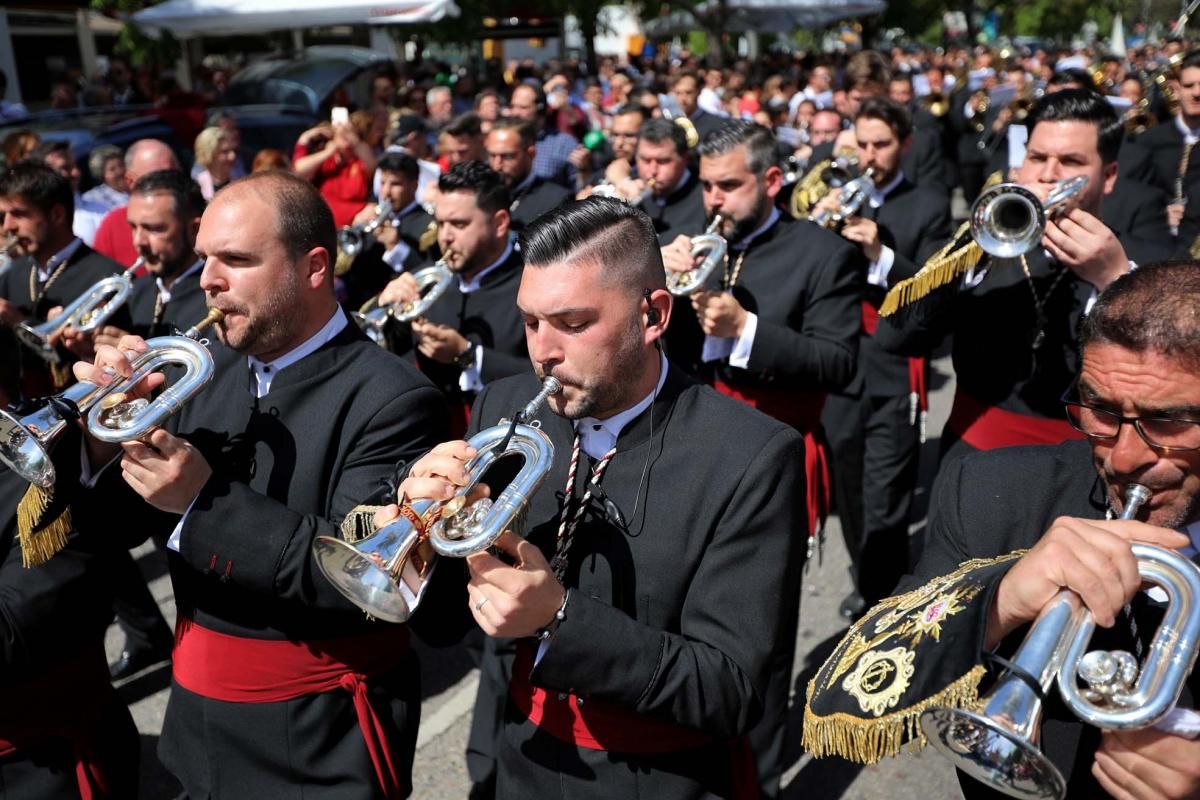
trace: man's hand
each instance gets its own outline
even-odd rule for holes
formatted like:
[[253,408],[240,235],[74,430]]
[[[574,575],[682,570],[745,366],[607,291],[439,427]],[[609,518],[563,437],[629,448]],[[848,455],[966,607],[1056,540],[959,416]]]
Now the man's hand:
[[[460,488],[467,485],[472,479],[466,465],[477,453],[466,441],[452,441],[439,444],[413,464],[406,479],[398,487],[397,502],[420,500],[447,501],[454,497]],[[377,530],[399,518],[399,507],[394,503],[376,511],[373,519]],[[490,494],[487,484],[478,484],[467,496],[467,506]]]
[[1174,202],[1166,205],[1166,212],[1168,224],[1173,231],[1177,231],[1182,222],[1186,208],[1186,203],[1182,202]]
[[400,304],[406,304],[420,299],[419,285],[411,273],[406,272],[399,275],[388,283],[380,294],[378,302],[380,306]]
[[690,298],[703,332],[714,337],[733,338],[740,336],[745,325],[748,314],[730,292],[701,290],[692,294]]
[[544,556],[537,547],[510,531],[506,531],[496,540],[495,547],[514,561],[512,567],[487,551],[468,556],[466,560],[471,576],[468,587],[472,613],[483,631],[490,636],[520,638],[534,635],[538,630],[551,624],[565,597],[565,590],[557,580]]
[[582,145],[577,145],[568,157],[567,161],[575,167],[580,176],[586,176],[591,174],[592,170],[591,152]]
[[[107,386],[116,380],[122,380],[132,375],[132,361],[148,349],[144,340],[136,336],[128,335],[121,338],[115,346],[97,346],[94,362],[78,361],[71,367],[77,380]],[[84,441],[90,465],[96,468],[107,463],[119,452],[117,446],[101,442],[90,436],[85,436]],[[146,397],[165,382],[166,378],[161,372],[154,372],[126,391],[127,399]]]
[[384,247],[385,251],[389,251],[395,247],[400,242],[400,233],[397,227],[389,223],[379,226],[374,233],[375,239]]
[[604,176],[609,183],[616,184],[631,177],[632,171],[631,164],[624,159],[618,158],[612,161],[605,169]]
[[82,332],[69,324],[51,339],[60,344],[79,359],[84,360],[90,360],[94,358],[95,352],[95,332]]
[[374,203],[369,203],[357,213],[353,219],[351,224],[355,226],[365,225],[373,220],[377,215],[378,205]]
[[153,507],[170,513],[184,514],[212,474],[212,469],[201,453],[186,440],[174,436],[161,429],[156,429],[147,437],[148,445],[138,441],[122,443],[125,454],[121,461],[123,476],[126,482]]
[[1101,628],[1113,625],[1121,609],[1136,594],[1142,583],[1131,547],[1133,540],[1172,548],[1186,547],[1190,542],[1187,536],[1172,530],[1126,520],[1098,521],[1060,516],[1030,551],[1018,560],[999,583],[988,619],[987,646],[990,650],[1015,628],[1036,618],[1048,602],[1063,588],[1076,591]]
[[14,304],[0,297],[0,322],[13,326],[17,325],[27,319],[27,315],[18,307]]
[[115,326],[105,325],[95,330],[93,338],[94,347],[106,346],[111,347],[117,347],[122,338],[131,334]]
[[841,230],[841,235],[848,240],[860,245],[866,258],[871,262],[878,262],[882,249],[882,244],[876,222],[860,216],[854,216],[846,219]]
[[1069,268],[1080,278],[1096,287],[1097,291],[1103,291],[1111,282],[1129,271],[1128,259],[1123,248],[1113,232],[1098,218],[1079,208],[1074,208],[1057,219],[1048,221],[1042,243],[1055,259]]
[[1200,741],[1183,738],[1150,728],[1141,730],[1123,731],[1104,731],[1102,743],[1095,756],[1092,773],[1107,792],[1118,800],[1160,800],[1164,798],[1195,800],[1200,797]]
[[453,328],[421,319],[415,319],[411,325],[415,343],[422,354],[439,363],[450,364],[468,347],[469,341]]
[[662,256],[665,268],[668,272],[677,272],[681,273],[692,271],[698,263],[698,259],[691,254],[691,238],[680,234],[675,240],[661,249]]

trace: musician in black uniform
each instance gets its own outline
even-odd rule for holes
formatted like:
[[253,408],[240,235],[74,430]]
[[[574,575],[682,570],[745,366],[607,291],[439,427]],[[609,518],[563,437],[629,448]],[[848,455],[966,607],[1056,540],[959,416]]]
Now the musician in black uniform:
[[701,139],[720,126],[724,118],[701,109],[698,104],[701,85],[701,81],[695,73],[688,71],[684,71],[675,76],[671,88],[671,94],[683,115],[690,120]]
[[1118,237],[1099,220],[1101,202],[1118,178],[1116,160],[1124,128],[1110,104],[1093,92],[1071,88],[1041,98],[1028,116],[1030,136],[1024,163],[1014,178],[1043,199],[1060,179],[1084,175],[1089,181],[1065,215],[1048,223],[1041,243],[1021,258],[1000,261],[984,256],[971,270],[894,315],[882,319],[875,338],[886,350],[918,356],[947,334],[953,335],[953,362],[957,380],[956,398],[942,438],[942,453],[1036,443],[1054,443],[1079,435],[1062,419],[1059,399],[1077,370],[1077,327],[1098,291],[1131,268]]
[[[1144,266],[1107,287],[1081,326],[1081,371],[1067,398],[1067,415],[1089,440],[968,455],[947,466],[935,484],[930,513],[930,537],[915,574],[901,585],[904,592],[874,608],[833,653],[811,685],[805,745],[821,754],[837,754],[868,762],[901,748],[902,734],[887,748],[843,748],[830,742],[887,738],[879,728],[901,729],[921,713],[919,703],[935,696],[932,705],[969,706],[980,689],[991,652],[1010,659],[1037,615],[1062,588],[1076,591],[1099,625],[1090,649],[1117,649],[1135,653],[1148,647],[1162,613],[1162,590],[1143,591],[1130,541],[1174,548],[1199,563],[1200,527],[1200,330],[1194,310],[1200,302],[1200,265],[1189,263]],[[1192,798],[1200,791],[1200,715],[1194,710],[1200,687],[1193,672],[1175,709],[1159,724],[1139,730],[1103,732],[1080,721],[1061,701],[1057,690],[1048,691],[1044,719],[1033,740],[1064,776],[1068,797]],[[1128,484],[1142,483],[1152,494],[1133,521],[1105,519],[1122,511]],[[873,663],[908,664],[905,679],[863,682],[864,666]],[[960,772],[967,798],[997,798],[998,793]],[[1185,653],[1195,641],[1178,644]],[[887,721],[880,719],[885,698]]]
[[513,198],[510,210],[511,228],[518,233],[533,220],[569,199],[572,194],[560,184],[548,182],[534,174],[533,165],[537,149],[537,131],[534,122],[513,117],[497,119],[484,139],[491,168],[503,177]]
[[[521,243],[528,259],[518,300],[525,322],[534,371],[491,384],[479,397],[472,416],[472,432],[497,424],[537,394],[541,376],[555,375],[565,386],[536,416],[556,448],[551,470],[529,504],[525,540],[509,531],[497,543],[516,568],[487,553],[469,557],[469,611],[487,634],[520,639],[501,738],[497,798],[758,797],[742,738],[771,701],[763,694],[777,641],[794,618],[803,554],[802,446],[795,431],[695,383],[667,361],[656,345],[674,314],[653,229],[642,212],[613,199],[593,198],[556,210],[527,228]],[[401,490],[407,498],[446,497],[464,481],[465,442],[443,444],[415,465]],[[439,580],[450,578],[461,562],[441,563]]]
[[[51,311],[64,307],[102,279],[122,271],[123,267],[95,252],[72,233],[74,199],[70,182],[51,169],[40,164],[22,163],[12,167],[0,177],[0,210],[3,214],[4,232],[15,241],[12,265],[0,278],[0,362],[18,370],[18,374],[7,377],[9,396],[30,398],[43,395],[63,386],[69,378],[69,368],[52,377],[46,361],[16,340],[13,328],[20,323],[38,324],[46,320]],[[57,355],[67,365],[77,357],[55,337]]]
[[[420,169],[416,158],[404,153],[387,152],[378,161],[380,180],[380,201],[387,200],[393,211],[389,218],[377,228],[346,274],[342,276],[345,293],[345,305],[350,310],[357,310],[400,273],[411,272],[435,260],[439,255],[436,245],[436,225],[431,214],[416,201],[420,179]],[[365,225],[378,215],[377,205],[369,204],[355,219],[355,225]]]
[[[855,378],[844,391],[830,394],[821,419],[833,454],[834,491],[843,533],[851,558],[856,590],[842,603],[842,614],[852,617],[890,593],[907,568],[907,530],[912,494],[915,489],[928,368],[924,358],[911,359],[882,351],[871,336],[878,324],[878,308],[890,285],[910,276],[952,236],[949,198],[913,185],[899,167],[905,150],[912,145],[911,118],[905,108],[882,98],[869,98],[862,103],[854,127],[860,171],[873,168],[875,189],[857,215],[848,218],[838,232],[861,249],[868,262],[863,310],[863,325]],[[836,211],[842,198],[837,190],[818,203],[818,209]]]
[[[28,486],[16,472],[0,468],[0,798],[15,800],[30,798],[125,798],[138,796],[139,736],[126,705],[111,688],[105,660],[104,636],[111,618],[112,568],[119,549],[127,545],[119,525],[85,536],[72,532],[65,547],[39,565],[24,566],[22,547],[17,535],[17,507]],[[55,466],[59,483],[55,503],[68,504],[71,486],[77,486],[80,467],[78,435],[70,427],[57,441]]]
[[[420,689],[405,627],[370,621],[323,577],[311,556],[314,536],[335,534],[349,511],[393,475],[398,461],[413,459],[444,435],[444,405],[437,391],[410,366],[369,341],[336,304],[331,277],[337,235],[330,210],[310,184],[283,172],[264,172],[239,180],[218,194],[203,215],[195,249],[205,263],[200,282],[212,305],[226,313],[216,332],[228,349],[218,351],[214,381],[144,442],[122,444],[119,469],[109,465],[114,453],[89,439],[88,455],[98,496],[133,529],[166,531],[178,614],[171,694],[159,746],[159,756],[190,796],[374,798],[408,796]],[[76,364],[78,378],[92,380],[103,366],[129,375],[125,350],[145,348],[143,340],[126,336],[117,348],[99,347],[96,365]],[[108,531],[112,515],[88,514],[85,520]]]
[[[510,229],[510,193],[501,175],[479,161],[459,163],[440,178],[436,210],[439,244],[446,264],[456,277],[445,294],[431,306],[424,316],[411,322],[412,346],[416,351],[419,368],[450,398],[455,434],[465,429],[466,413],[476,393],[488,382],[523,371],[527,356],[522,323],[515,301],[523,260]],[[391,281],[379,298],[384,303],[407,302],[417,296],[410,275]]]
[[[805,437],[809,532],[814,536],[828,508],[828,468],[819,420],[825,392],[845,388],[854,376],[866,259],[857,247],[807,221],[795,221],[780,214],[774,203],[782,184],[782,173],[775,160],[775,138],[765,127],[732,119],[700,144],[700,175],[707,214],[723,216],[720,232],[730,247],[711,287],[691,294],[692,316],[677,314],[672,327],[683,331],[669,341],[671,358],[697,365],[718,390],[797,428]],[[788,608],[782,638],[777,643],[766,716],[754,736],[763,791],[773,796],[782,773],[783,730],[793,651],[796,608]],[[687,237],[681,237],[663,250],[666,269],[685,273],[696,266]]]
[[653,221],[661,245],[668,244],[680,236],[690,236],[702,232],[705,224],[702,192],[698,176],[692,169],[686,131],[681,125],[664,118],[653,118],[642,123],[639,132],[636,155],[637,178],[627,190],[635,197],[649,192],[641,202],[641,208]]

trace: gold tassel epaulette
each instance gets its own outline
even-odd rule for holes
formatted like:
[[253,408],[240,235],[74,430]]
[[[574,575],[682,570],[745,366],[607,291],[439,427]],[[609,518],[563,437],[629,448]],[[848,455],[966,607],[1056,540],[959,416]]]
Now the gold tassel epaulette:
[[377,529],[374,522],[374,514],[385,506],[376,505],[359,505],[352,509],[346,516],[340,525],[340,531],[344,540],[350,543],[355,543],[375,533]]
[[879,316],[889,316],[900,309],[925,297],[935,290],[963,275],[979,264],[984,254],[982,249],[970,236],[969,223],[963,223],[946,246],[933,255],[915,275],[898,283],[890,289],[880,307]]
[[1197,236],[1189,248],[1189,255],[1194,259],[1200,259],[1200,236]]
[[1005,173],[1001,170],[997,170],[990,174],[983,185],[981,191],[988,189],[1005,181]]
[[418,250],[423,253],[427,252],[437,243],[438,225],[435,220],[431,220],[424,232],[423,231],[418,240]]
[[72,521],[69,506],[64,507],[47,522],[42,519],[47,512],[53,510],[54,488],[44,489],[36,483],[30,485],[17,507],[17,537],[21,550],[23,567],[30,568],[42,564],[66,547],[72,526]]
[[66,388],[74,380],[74,376],[71,364],[64,361],[50,364],[49,368],[52,384],[56,391],[60,391]]
[[335,276],[340,277],[349,272],[353,265],[355,258],[347,253],[339,247],[337,253],[334,271]]
[[790,209],[793,218],[800,220],[806,219],[809,215],[813,206],[831,190],[823,178],[823,174],[833,163],[827,159],[820,162],[806,173],[793,190],[791,198]]
[[926,744],[919,717],[932,707],[977,708],[981,683],[987,672],[976,649],[970,645],[986,615],[987,585],[1026,551],[1018,550],[1001,556],[964,561],[952,572],[905,593],[882,600],[849,629],[807,686],[802,746],[815,757],[837,756],[864,765],[898,754],[906,742],[914,751]]

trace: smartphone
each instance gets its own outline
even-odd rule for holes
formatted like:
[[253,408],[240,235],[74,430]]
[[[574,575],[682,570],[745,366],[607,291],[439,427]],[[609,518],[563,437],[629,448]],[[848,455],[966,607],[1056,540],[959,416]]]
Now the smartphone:
[[347,107],[336,106],[331,109],[331,123],[335,126],[346,124],[349,122],[349,111]]

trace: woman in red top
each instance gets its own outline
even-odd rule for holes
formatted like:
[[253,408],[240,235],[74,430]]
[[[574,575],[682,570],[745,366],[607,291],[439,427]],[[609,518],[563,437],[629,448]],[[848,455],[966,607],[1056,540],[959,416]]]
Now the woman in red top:
[[376,116],[368,111],[358,111],[351,115],[348,123],[335,126],[324,124],[311,129],[302,134],[294,150],[295,173],[315,185],[333,212],[335,222],[339,227],[350,224],[356,215],[366,204],[370,196],[372,179],[376,166],[375,148],[383,134],[383,125],[376,121]]

